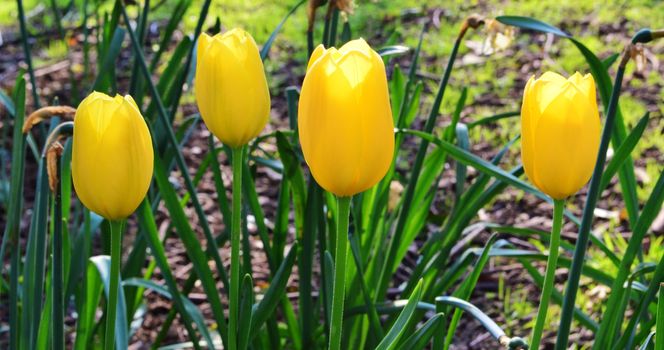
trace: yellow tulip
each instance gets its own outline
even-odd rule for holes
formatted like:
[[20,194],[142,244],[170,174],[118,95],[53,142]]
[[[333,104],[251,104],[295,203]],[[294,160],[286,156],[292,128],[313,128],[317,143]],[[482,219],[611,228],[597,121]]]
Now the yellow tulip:
[[394,130],[385,69],[382,58],[362,39],[349,42],[338,50],[334,48],[326,49],[321,45],[316,48],[310,59],[301,91],[298,119],[299,137],[305,159],[315,179],[324,189],[341,197],[354,195],[370,188],[383,178],[391,164],[394,148]]
[[110,220],[121,220],[132,214],[146,195],[153,173],[153,148],[149,130],[134,100],[128,95],[124,97],[117,95],[113,97],[97,92],[93,92],[81,102],[75,114],[74,125],[72,157],[72,174],[74,186],[78,197],[84,205],[92,211]]
[[195,82],[195,95],[202,118],[209,129],[219,140],[233,148],[241,147],[260,134],[269,120],[270,104],[270,96],[263,65],[257,45],[251,35],[240,29],[234,29],[222,34],[218,34],[212,37],[204,33],[198,39],[197,64]]
[[590,74],[583,76],[577,72],[568,79],[552,72],[547,72],[538,79],[531,77],[525,88],[521,116],[521,125],[522,161],[528,178],[543,192],[555,199],[563,199],[574,194],[587,183],[592,174],[598,151],[600,139],[600,122],[596,98],[596,92],[594,80]]

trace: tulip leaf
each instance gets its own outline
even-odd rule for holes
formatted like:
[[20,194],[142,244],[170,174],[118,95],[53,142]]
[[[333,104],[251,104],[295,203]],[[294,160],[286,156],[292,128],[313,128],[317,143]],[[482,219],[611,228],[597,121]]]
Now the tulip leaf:
[[649,112],[647,112],[639,121],[632,131],[619,147],[611,160],[610,160],[605,168],[600,185],[599,190],[600,193],[607,187],[611,179],[627,159],[640,139],[648,124],[649,118]]
[[428,344],[440,325],[444,322],[444,316],[442,313],[438,313],[431,318],[421,327],[416,331],[401,344],[399,346],[397,349],[402,350],[420,350],[425,348]]
[[197,340],[197,336],[190,323],[190,319],[194,319],[203,336],[210,342],[210,337],[207,333],[207,328],[202,328],[196,319],[195,311],[188,307],[186,303],[187,299],[182,296],[178,289],[177,284],[169,265],[165,249],[159,237],[155,220],[149,200],[146,197],[139,207],[137,215],[138,219],[138,223],[150,249],[151,254],[154,256],[156,263],[159,268],[168,287],[168,294],[175,297],[173,301],[175,307],[182,316],[184,325],[188,332],[190,340]]
[[[115,327],[115,341],[117,348],[124,349],[128,348],[128,342],[129,338],[128,331],[129,327],[127,321],[125,296],[124,293],[124,288],[119,287]],[[106,255],[99,255],[90,258],[90,263],[95,266],[100,277],[106,297],[109,297],[111,262],[110,257]],[[123,280],[119,277],[121,282]]]
[[253,281],[250,274],[245,274],[242,282],[241,289],[239,313],[240,321],[239,319],[238,335],[239,349],[246,349],[248,344],[251,330],[252,312],[252,306],[254,301],[253,286]]
[[410,48],[406,46],[400,45],[393,45],[389,46],[383,47],[377,50],[377,53],[382,57],[398,56],[403,55],[409,52]]
[[254,304],[252,313],[250,339],[253,339],[258,333],[258,331],[268,318],[274,311],[278,305],[283,295],[285,295],[287,283],[290,276],[292,268],[294,264],[297,250],[297,243],[295,243],[284,260],[282,262],[279,268],[274,275],[270,285],[267,290],[262,299],[259,303]]
[[[493,234],[486,243],[472,270],[467,278],[465,278],[457,290],[453,294],[453,296],[466,300],[470,298],[472,292],[475,288],[476,284],[479,279],[481,273],[489,259],[489,253],[497,239],[497,235]],[[452,319],[448,327],[447,337],[446,339],[445,348],[448,348],[452,341],[452,339],[462,315],[462,310],[456,309],[454,312]]]
[[279,32],[287,20],[306,0],[301,0],[295,5],[291,9],[284,17],[281,21],[273,31],[268,39],[261,49],[260,54],[261,59],[264,60],[268,57],[269,52]]
[[[163,30],[163,35],[158,47],[159,47],[158,51],[154,55],[150,64],[150,71],[155,71],[159,63],[159,61],[163,53],[170,47],[169,44],[171,42],[173,34],[177,28],[188,8],[192,4],[192,0],[179,0],[173,9],[172,14]],[[190,37],[186,37],[181,40],[191,41]]]
[[513,117],[520,116],[520,111],[511,111],[513,112],[509,112],[501,113],[482,118],[469,123],[468,124],[468,128],[471,129],[478,126],[495,122],[504,119]]
[[[187,298],[180,295],[179,298],[186,311],[186,315],[193,321],[207,343],[210,349],[214,343],[208,331],[208,327],[205,323],[205,320],[201,312],[197,306]],[[139,278],[130,278],[122,281],[122,286],[129,286],[146,288],[151,290],[168,299],[175,301],[171,293],[167,288],[152,281]]]
[[611,55],[603,60],[602,59],[602,64],[605,69],[608,70],[617,60],[620,56],[619,53],[615,53]]
[[419,302],[422,296],[422,280],[420,280],[411,295],[408,301],[390,330],[376,348],[376,350],[390,350],[396,348],[401,337],[405,334],[407,327],[406,327],[414,313]]
[[111,93],[109,90],[111,86],[110,79],[108,76],[113,70],[115,66],[115,62],[120,53],[123,41],[124,41],[126,30],[121,27],[116,27],[108,49],[106,51],[98,71],[98,74],[93,84],[92,90]]
[[0,90],[0,104],[2,104],[6,109],[9,114],[13,117],[16,115],[16,112],[14,104],[12,100],[4,91]]
[[571,36],[560,29],[546,23],[529,17],[515,16],[499,16],[495,19],[504,24],[514,26],[525,29],[554,34],[563,37],[570,38]]

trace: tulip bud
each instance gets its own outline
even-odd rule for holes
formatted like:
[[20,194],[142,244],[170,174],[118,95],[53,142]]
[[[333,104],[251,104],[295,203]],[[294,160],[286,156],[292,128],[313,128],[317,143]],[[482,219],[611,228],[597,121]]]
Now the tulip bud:
[[251,35],[240,29],[234,29],[222,34],[218,34],[212,37],[204,33],[198,39],[197,64],[195,82],[195,95],[202,118],[209,129],[219,140],[233,148],[241,147],[260,134],[268,121],[270,109],[270,97],[263,65],[257,45]]
[[145,196],[151,181],[153,170],[153,150],[151,138],[148,128],[134,100],[128,95],[124,97],[117,94],[114,98],[99,92],[93,92],[80,103],[75,115],[74,124],[72,158],[72,174],[74,186],[78,197],[83,204],[92,211],[110,220],[124,219],[133,213]]
[[390,104],[385,68],[381,58],[363,39],[350,41],[338,50],[334,48],[326,49],[321,45],[316,48],[311,57],[301,91],[298,119],[299,137],[305,159],[316,181],[325,189],[339,196],[351,196],[370,188],[383,178],[391,164],[394,148],[394,128]]
[[521,116],[521,135],[522,151],[521,155],[526,174],[532,183],[543,192],[555,199],[563,199],[574,194],[587,183],[593,172],[600,141],[600,122],[596,98],[595,82],[590,74],[583,76],[577,72],[568,79],[552,72],[547,72],[538,79],[531,77],[525,88]]

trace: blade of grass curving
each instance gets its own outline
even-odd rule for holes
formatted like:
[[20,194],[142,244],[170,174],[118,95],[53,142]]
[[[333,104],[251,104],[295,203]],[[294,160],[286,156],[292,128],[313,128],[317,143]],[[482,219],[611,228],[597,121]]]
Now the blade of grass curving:
[[391,328],[383,339],[376,348],[376,350],[390,350],[396,348],[400,339],[404,334],[407,328],[406,325],[408,324],[416,309],[417,304],[419,303],[422,296],[422,282],[421,279],[408,300],[408,302]]
[[[152,281],[138,278],[129,278],[122,282],[122,286],[127,286],[142,287],[151,290],[172,301],[183,306],[184,311],[181,315],[193,321],[201,333],[209,348],[213,348],[213,340],[209,333],[204,317],[196,305],[191,302],[188,298],[181,296],[174,298],[170,288],[168,289]],[[195,348],[200,348],[199,343],[195,337],[191,339]],[[142,206],[146,206],[143,203]]]
[[[13,99],[16,112],[14,122],[12,142],[12,154],[9,203],[8,207],[6,233],[10,238],[11,257],[10,272],[9,315],[10,328],[9,333],[9,349],[20,349],[19,335],[20,323],[19,302],[19,280],[21,265],[21,250],[19,238],[21,216],[23,205],[23,192],[25,165],[25,137],[21,129],[25,114],[25,81],[20,73],[14,86]],[[22,6],[20,0],[18,5]]]
[[306,0],[299,0],[284,17],[273,31],[266,42],[263,46],[260,51],[260,56],[262,60],[267,59],[270,50],[279,32],[287,20]]
[[377,52],[380,56],[384,58],[386,57],[399,56],[404,55],[410,51],[410,48],[406,46],[402,45],[389,45],[391,46],[386,46],[381,48],[377,50]]
[[[648,334],[648,335],[641,346],[640,345],[639,350],[644,350],[653,349],[654,347],[654,345],[652,347],[652,339],[653,341],[655,334],[656,336],[656,332],[652,332]],[[656,340],[654,344],[657,344],[658,344]]]
[[602,66],[607,70],[615,63],[620,56],[619,53],[615,53],[602,60]]
[[436,332],[439,331],[439,325],[444,324],[444,316],[442,313],[438,313],[431,318],[421,327],[399,345],[396,349],[403,350],[421,350],[425,348],[429,343],[433,337]]

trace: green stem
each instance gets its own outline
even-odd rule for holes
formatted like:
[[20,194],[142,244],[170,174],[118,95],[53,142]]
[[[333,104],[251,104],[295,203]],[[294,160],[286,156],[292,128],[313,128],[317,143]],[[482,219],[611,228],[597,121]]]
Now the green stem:
[[330,333],[329,350],[336,350],[340,349],[343,324],[343,315],[345,292],[345,281],[349,218],[351,197],[338,197],[338,205],[337,226],[336,243],[332,303]]
[[241,225],[241,209],[242,189],[243,147],[232,148],[232,167],[233,171],[232,196],[232,211],[231,234],[231,273],[229,311],[229,348],[232,350],[237,349],[237,331],[239,302],[240,272],[240,259],[239,255],[240,251]]
[[58,350],[65,349],[64,336],[64,313],[63,280],[63,259],[62,236],[62,213],[61,186],[58,182],[55,187],[55,208],[53,216],[54,221],[53,244],[53,264],[54,264],[52,276],[53,296],[52,310],[53,318],[53,349]]
[[531,344],[531,349],[539,349],[539,346],[547,314],[550,298],[554,288],[555,274],[559,253],[560,238],[564,207],[564,200],[554,200],[554,209],[553,222],[548,256],[546,270],[536,322],[533,330]]
[[123,220],[114,220],[109,221],[111,237],[111,258],[110,262],[111,266],[109,297],[107,307],[106,328],[104,350],[114,350],[115,330],[115,323],[116,319],[119,284],[119,274],[121,262],[122,238],[122,232]]
[[657,314],[656,320],[656,336],[655,343],[660,349],[663,344],[664,346],[664,283],[660,284]]

